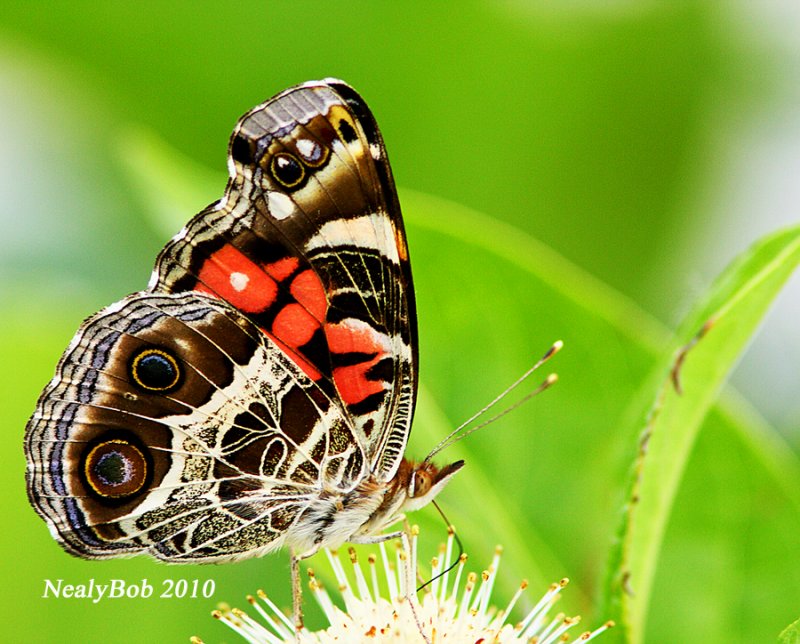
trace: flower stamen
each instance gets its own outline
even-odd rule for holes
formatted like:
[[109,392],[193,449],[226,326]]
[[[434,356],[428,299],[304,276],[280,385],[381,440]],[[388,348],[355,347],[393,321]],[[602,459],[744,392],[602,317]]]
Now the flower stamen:
[[[251,644],[281,644],[292,642],[327,644],[366,640],[380,644],[399,644],[403,642],[454,643],[465,641],[482,641],[503,643],[524,641],[539,644],[553,644],[569,640],[567,632],[580,622],[580,616],[569,617],[562,613],[550,618],[550,611],[569,581],[565,578],[550,586],[533,608],[515,625],[507,621],[529,584],[523,580],[503,611],[491,605],[491,599],[503,549],[498,547],[488,568],[481,573],[480,581],[476,572],[468,572],[462,587],[467,556],[460,553],[453,576],[449,575],[453,553],[454,531],[449,530],[447,542],[431,562],[432,585],[418,593],[413,590],[418,574],[417,558],[418,530],[415,526],[402,539],[402,543],[391,558],[384,543],[378,544],[385,580],[379,580],[377,556],[371,553],[366,560],[370,572],[365,571],[354,549],[350,548],[347,555],[354,570],[347,572],[343,563],[346,559],[335,552],[326,551],[345,610],[339,608],[311,569],[308,570],[310,592],[330,625],[323,630],[312,632],[305,628],[296,633],[290,621],[261,590],[246,599],[255,609],[263,623],[256,621],[239,609],[222,606],[212,614]],[[614,622],[607,622],[599,628],[581,633],[577,641],[588,642],[612,627]],[[388,599],[381,594],[381,587],[388,588]],[[193,638],[193,644],[203,644],[198,638]]]

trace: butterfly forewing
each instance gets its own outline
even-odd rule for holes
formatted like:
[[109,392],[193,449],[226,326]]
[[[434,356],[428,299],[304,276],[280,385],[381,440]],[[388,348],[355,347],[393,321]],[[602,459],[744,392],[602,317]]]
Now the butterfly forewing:
[[[287,91],[246,114],[237,124],[228,150],[231,178],[224,198],[198,215],[158,258],[156,290],[171,292],[196,290],[222,298],[249,317],[277,347],[291,357],[352,422],[372,469],[388,480],[395,471],[405,447],[416,388],[416,332],[412,284],[402,221],[385,149],[375,122],[362,100],[350,87],[340,83],[310,83]],[[339,483],[347,488],[353,481]]]

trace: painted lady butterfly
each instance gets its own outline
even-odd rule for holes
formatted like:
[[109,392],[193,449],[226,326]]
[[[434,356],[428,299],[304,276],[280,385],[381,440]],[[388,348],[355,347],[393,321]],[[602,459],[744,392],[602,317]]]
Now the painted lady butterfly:
[[385,530],[403,514],[428,503],[463,465],[461,461],[439,468],[427,459],[419,464],[404,458],[415,403],[418,363],[414,296],[403,222],[387,156],[376,122],[360,95],[340,80],[327,80],[294,86],[244,115],[233,130],[228,153],[229,181],[224,197],[198,214],[160,253],[148,288],[127,297],[87,319],[67,348],[26,429],[28,497],[62,546],[72,554],[89,559],[144,553],[169,562],[217,562],[261,555],[285,545],[295,554],[292,564],[324,547],[386,539]]

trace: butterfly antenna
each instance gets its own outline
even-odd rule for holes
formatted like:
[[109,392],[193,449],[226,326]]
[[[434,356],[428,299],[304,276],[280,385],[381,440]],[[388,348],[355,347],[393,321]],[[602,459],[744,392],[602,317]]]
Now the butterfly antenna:
[[452,533],[458,546],[459,552],[458,556],[453,561],[449,567],[418,587],[416,592],[419,592],[436,580],[442,577],[454,569],[458,564],[464,552],[463,545],[454,527],[451,525],[443,511],[436,501],[432,500],[432,504],[440,514],[448,528],[448,533]]
[[548,388],[557,381],[557,374],[550,374],[540,386],[516,403],[495,416],[479,424],[463,434],[459,435],[463,430],[487,412],[520,385],[534,372],[557,353],[563,346],[563,342],[560,340],[555,342],[542,357],[510,386],[485,406],[456,428],[434,447],[432,451],[427,455],[423,462],[427,462],[440,451],[457,441],[502,417],[515,409],[534,396]]

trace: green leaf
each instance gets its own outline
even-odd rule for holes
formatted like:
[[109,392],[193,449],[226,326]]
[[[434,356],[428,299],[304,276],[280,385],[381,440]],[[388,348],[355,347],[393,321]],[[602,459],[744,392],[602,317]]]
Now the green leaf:
[[646,420],[639,444],[639,454],[630,481],[627,507],[619,532],[620,544],[613,554],[609,589],[617,620],[624,625],[630,642],[643,641],[647,610],[663,537],[676,493],[700,426],[717,396],[726,377],[755,331],[775,296],[800,261],[800,226],[765,237],[730,266],[717,280],[706,299],[688,319],[679,333],[672,349],[662,360],[654,372],[661,381],[654,399],[642,415]]
[[[660,549],[644,640],[687,642],[769,642],[785,624],[787,614],[793,614],[800,591],[800,568],[797,564],[800,551],[800,512],[796,501],[800,490],[800,476],[797,456],[737,393],[727,390],[704,421],[686,465]],[[621,636],[623,628],[614,631]]]

